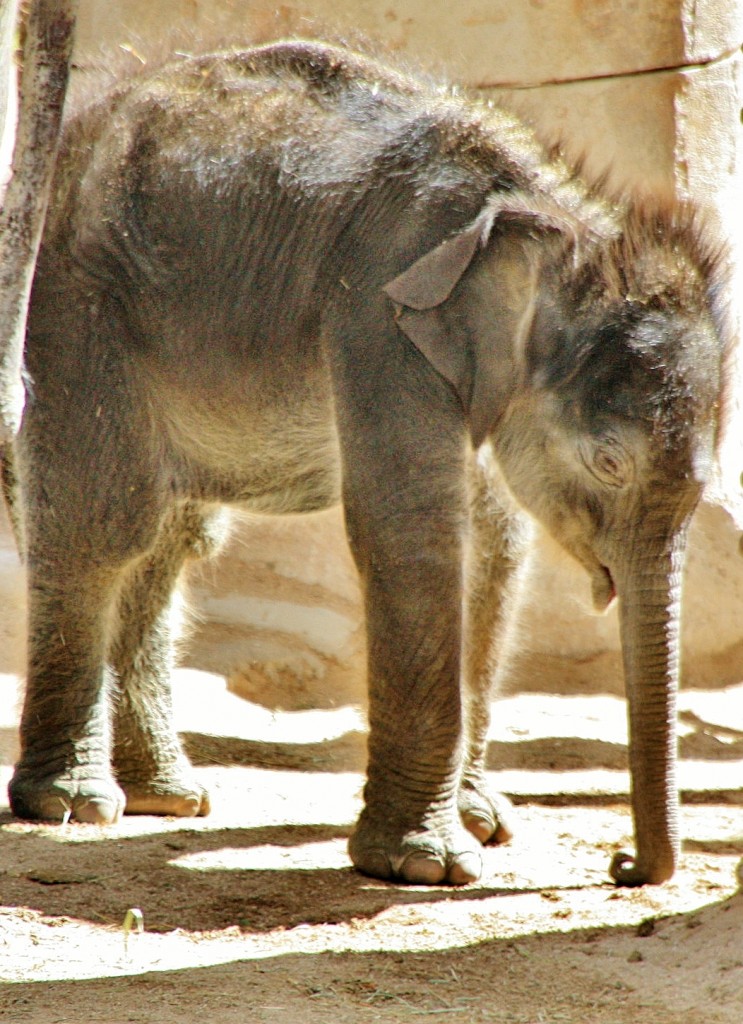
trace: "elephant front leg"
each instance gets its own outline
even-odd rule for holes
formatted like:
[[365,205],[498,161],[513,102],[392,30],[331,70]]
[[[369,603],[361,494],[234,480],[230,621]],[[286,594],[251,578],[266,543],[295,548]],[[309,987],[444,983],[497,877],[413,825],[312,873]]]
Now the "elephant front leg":
[[505,490],[488,448],[484,446],[471,461],[468,477],[470,493],[470,532],[467,565],[467,588],[464,681],[466,749],[459,793],[459,809],[464,825],[483,845],[507,842],[515,832],[512,806],[506,797],[491,790],[486,779],[486,759],[492,685],[497,670],[507,658],[511,626],[516,614],[533,540],[533,525],[530,519],[519,511]]
[[333,342],[334,395],[342,463],[344,512],[348,539],[361,579],[366,615],[369,699],[368,777],[364,792],[365,804],[348,847],[356,868],[372,876],[421,884],[466,884],[481,874],[481,847],[462,824],[458,808],[463,749],[461,678],[464,540],[467,520],[466,461],[469,442],[461,405],[447,383],[403,342],[391,321],[385,296],[360,301],[348,291],[344,319]]
[[[461,546],[455,531],[438,517],[421,512],[398,521],[394,534],[377,523],[375,544],[358,558],[365,588],[369,661],[369,759],[364,808],[350,842],[350,855],[358,870],[382,879],[397,879],[416,884],[464,884],[480,877],[481,859],[477,844],[462,824],[457,806],[462,756],[462,713],[460,691],[461,608]],[[352,541],[356,532],[351,522],[349,530]]]

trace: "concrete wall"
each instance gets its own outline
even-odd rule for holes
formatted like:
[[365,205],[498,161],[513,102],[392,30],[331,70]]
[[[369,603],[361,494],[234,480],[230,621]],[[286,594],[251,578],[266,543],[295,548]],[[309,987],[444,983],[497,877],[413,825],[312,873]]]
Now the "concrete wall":
[[[304,0],[280,5],[264,0],[82,0],[76,58],[76,92],[114,66],[137,69],[165,47],[187,50],[220,41],[238,44],[329,28],[344,37],[359,32],[381,40],[392,49],[507,101],[565,143],[568,151],[586,155],[590,171],[610,171],[616,181],[698,198],[728,227],[736,224],[743,191],[741,164],[741,81],[742,3],[715,0],[468,0],[455,4],[422,0],[348,0]],[[192,664],[224,672],[237,690],[267,703],[296,707],[363,699],[363,628],[357,583],[337,511],[311,518],[244,524],[221,559],[192,573],[190,589],[197,619],[183,657]],[[621,682],[616,616],[588,616],[588,587],[581,571],[547,541],[536,562],[522,621],[518,656],[510,667],[507,685],[539,689],[619,689]],[[725,472],[695,524],[685,606],[687,685],[715,685],[743,678],[743,560],[738,556],[739,470],[743,468],[742,429],[734,429],[727,448]]]

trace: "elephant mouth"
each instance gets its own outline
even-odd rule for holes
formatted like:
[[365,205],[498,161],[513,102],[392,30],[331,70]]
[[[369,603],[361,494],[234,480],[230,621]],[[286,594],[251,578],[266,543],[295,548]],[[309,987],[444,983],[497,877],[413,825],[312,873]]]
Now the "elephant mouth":
[[592,605],[596,613],[603,614],[609,610],[617,596],[615,584],[610,571],[607,567],[599,564],[591,573]]

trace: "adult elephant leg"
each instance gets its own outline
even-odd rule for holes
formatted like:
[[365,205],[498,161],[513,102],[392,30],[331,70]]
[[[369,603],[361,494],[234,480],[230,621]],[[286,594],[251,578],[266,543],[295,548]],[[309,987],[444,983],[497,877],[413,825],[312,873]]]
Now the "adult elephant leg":
[[126,812],[186,816],[206,815],[210,809],[208,793],[199,782],[178,738],[173,718],[171,680],[173,665],[173,628],[178,616],[175,608],[177,580],[185,560],[210,554],[222,541],[225,521],[219,513],[207,514],[189,503],[179,506],[165,519],[153,551],[136,563],[123,586],[117,608],[117,624],[109,656],[118,684],[114,730],[114,764],[118,780],[126,796]]
[[493,681],[497,670],[508,657],[511,625],[515,617],[527,570],[534,529],[532,520],[520,511],[506,490],[488,447],[484,446],[472,458],[469,472],[470,494],[470,538],[468,559],[464,682],[466,741],[464,764],[459,794],[459,809],[464,824],[483,844],[507,842],[513,834],[513,817],[510,802],[503,795],[490,791],[485,777],[487,740]]

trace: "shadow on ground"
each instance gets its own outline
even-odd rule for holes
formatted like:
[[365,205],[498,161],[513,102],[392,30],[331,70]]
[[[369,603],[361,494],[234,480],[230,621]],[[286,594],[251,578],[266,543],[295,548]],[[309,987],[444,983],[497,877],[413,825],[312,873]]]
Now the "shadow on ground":
[[[16,866],[0,874],[0,906],[24,906],[47,916],[69,917],[74,900],[74,917],[98,924],[120,925],[124,908],[131,906],[147,907],[147,930],[162,933],[179,929],[196,932],[208,932],[237,927],[259,932],[308,924],[333,924],[371,917],[390,907],[408,904],[481,900],[543,891],[539,888],[510,885],[455,888],[423,888],[392,885],[362,876],[350,867],[270,869],[208,866],[209,854],[218,855],[228,848],[233,862],[240,860],[239,853],[272,846],[274,854],[316,844],[348,839],[349,829],[319,825],[243,828],[196,832],[185,830],[152,836],[62,844],[52,834],[6,834],[2,841],[5,862]],[[589,888],[582,886],[551,886],[552,891]],[[612,890],[608,882],[598,884],[595,888]]]
[[421,953],[388,952],[292,954],[198,968],[81,981],[20,984],[7,988],[0,1009],[0,1019],[11,1021],[79,1022],[191,1024],[203,1018],[219,1024],[259,1024],[300,1020],[308,1024],[440,1020],[498,1024],[539,1024],[546,1021],[576,1024],[699,1024],[699,1002],[685,1009],[681,981],[701,987],[705,1024],[734,1022],[742,992],[743,962],[734,955],[710,969],[704,961],[684,972],[675,965],[679,958],[694,957],[711,936],[725,935],[728,953],[743,948],[743,899],[737,896],[690,915],[677,915],[631,928],[579,929],[566,934],[536,935],[486,941],[459,949]]

